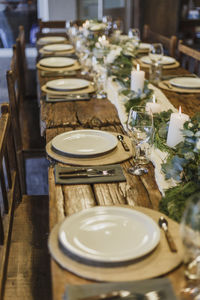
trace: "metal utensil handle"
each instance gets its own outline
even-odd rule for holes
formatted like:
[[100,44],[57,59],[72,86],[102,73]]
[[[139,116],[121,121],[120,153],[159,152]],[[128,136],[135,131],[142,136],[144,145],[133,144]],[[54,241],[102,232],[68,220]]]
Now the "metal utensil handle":
[[169,231],[167,231],[169,230],[165,231],[165,233],[168,243],[169,246],[171,251],[173,252],[177,252],[177,249],[174,241]]
[[125,151],[130,151],[130,150],[127,144],[125,143],[127,142],[121,141],[122,144]]

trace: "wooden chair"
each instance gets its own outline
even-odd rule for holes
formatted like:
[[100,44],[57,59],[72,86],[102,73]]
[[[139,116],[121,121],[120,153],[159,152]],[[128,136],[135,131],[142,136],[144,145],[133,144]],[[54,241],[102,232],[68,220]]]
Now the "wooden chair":
[[182,67],[183,67],[192,73],[194,73],[198,75],[200,75],[200,52],[188,46],[183,44],[182,40],[181,39],[178,43],[178,52],[177,57]]
[[145,24],[143,28],[143,41],[145,42],[154,43],[158,42],[163,44],[164,49],[167,55],[169,55],[172,57],[176,57],[177,38],[176,36],[172,35],[171,37],[167,37],[160,34],[151,30],[149,25]]
[[20,67],[19,58],[17,52],[16,45],[13,45],[13,53],[11,61],[11,67],[9,71],[7,71],[7,80],[9,99],[15,132],[15,139],[17,155],[18,162],[21,182],[21,188],[24,195],[26,192],[26,176],[25,167],[26,159],[31,158],[37,158],[46,157],[45,148],[45,143],[44,138],[41,137],[40,132],[39,108],[38,106],[37,99],[33,99],[29,100],[26,97],[24,100],[24,95],[21,90],[20,73]]
[[3,300],[17,299],[15,300],[27,299],[31,300],[38,299],[51,300],[50,263],[50,259],[47,247],[48,221],[48,196],[36,196],[22,195],[20,188],[18,166],[16,160],[16,152],[14,140],[13,120],[10,112],[10,108],[8,103],[1,105],[0,130],[0,179],[2,195],[2,201],[0,217],[0,299]]
[[16,204],[20,201],[21,197],[18,169],[16,159],[16,153],[15,149],[13,133],[11,121],[11,116],[9,112],[9,104],[1,104],[0,130],[0,174],[1,192],[2,200],[0,196],[1,203],[0,210],[0,299],[3,299],[7,269],[12,228],[13,220],[14,208]]
[[31,69],[28,66],[26,54],[26,48],[25,33],[24,26],[20,25],[18,29],[18,35],[16,41],[16,47],[17,55],[19,62],[19,79],[20,87],[19,87],[24,99],[37,98],[37,85],[36,72],[36,68]]

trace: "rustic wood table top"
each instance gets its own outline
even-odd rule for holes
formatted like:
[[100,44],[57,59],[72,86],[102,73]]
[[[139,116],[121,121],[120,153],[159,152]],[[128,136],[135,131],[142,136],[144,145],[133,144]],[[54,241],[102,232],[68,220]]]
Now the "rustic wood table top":
[[[149,172],[147,175],[135,176],[128,174],[127,169],[131,164],[131,159],[121,163],[127,182],[75,185],[56,185],[54,176],[53,165],[49,169],[49,196],[50,200],[49,213],[49,220],[50,232],[54,226],[68,216],[83,209],[95,206],[128,204],[132,206],[137,205],[157,210],[161,196],[154,177],[154,168],[152,164],[149,164]],[[47,143],[58,134],[75,129],[96,129],[124,133],[123,128],[120,122],[117,111],[113,104],[107,99],[99,99],[93,98],[89,101],[60,102],[54,103],[47,103],[41,98],[41,118],[45,125],[46,129],[45,134]],[[91,281],[87,280],[61,268],[52,258],[51,261],[52,289],[54,300],[61,300],[67,284],[76,284],[91,283]],[[200,94],[180,94],[170,91],[163,90],[163,92],[172,104],[177,108],[181,105],[183,114],[184,112],[191,116],[199,109]],[[178,295],[185,282],[183,270],[183,266],[180,266],[166,275],[170,279],[177,294]],[[188,72],[180,68],[179,68],[164,71],[164,75],[171,74],[182,74]],[[41,71],[38,72],[40,87],[46,82],[54,78],[41,76]]]

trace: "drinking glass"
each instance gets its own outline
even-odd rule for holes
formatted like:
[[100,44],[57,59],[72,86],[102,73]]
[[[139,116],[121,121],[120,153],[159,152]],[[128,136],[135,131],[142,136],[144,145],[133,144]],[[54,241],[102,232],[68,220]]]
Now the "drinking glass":
[[94,80],[97,91],[97,98],[99,99],[103,99],[107,97],[106,89],[107,75],[107,71],[105,67],[100,67],[100,69],[94,72]]
[[153,43],[155,44],[151,44],[149,51],[149,57],[151,61],[151,65],[149,71],[149,79],[151,82],[156,84],[161,80],[162,76],[162,64],[161,64],[164,53],[163,47],[161,43]]
[[150,153],[150,149],[153,142],[153,136],[154,132],[153,123],[153,118],[152,114],[145,112],[145,107],[134,107],[130,109],[127,122],[127,128],[128,134],[131,139],[133,147],[133,157],[135,165],[128,169],[128,172],[134,175],[141,175],[149,172],[145,165],[149,163],[149,159],[148,157]]
[[[181,220],[180,231],[184,249],[185,276],[190,280],[181,292],[182,292],[182,297],[185,296],[188,300],[187,296],[198,297],[200,300],[200,192],[198,192],[189,197]],[[190,298],[193,299],[198,299],[196,298]]]
[[154,63],[160,64],[162,60],[164,53],[163,47],[161,43],[154,43],[150,45],[149,53],[149,57],[152,62],[152,63],[156,64]]

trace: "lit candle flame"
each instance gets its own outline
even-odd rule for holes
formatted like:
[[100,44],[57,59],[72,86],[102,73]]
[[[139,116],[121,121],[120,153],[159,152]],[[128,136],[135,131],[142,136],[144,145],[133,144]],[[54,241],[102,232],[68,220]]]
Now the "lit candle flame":
[[179,106],[179,116],[181,116],[181,106]]
[[140,66],[141,65],[137,64],[137,71],[140,71]]

